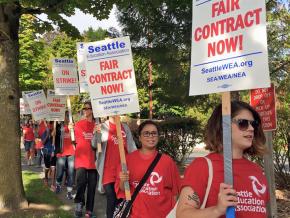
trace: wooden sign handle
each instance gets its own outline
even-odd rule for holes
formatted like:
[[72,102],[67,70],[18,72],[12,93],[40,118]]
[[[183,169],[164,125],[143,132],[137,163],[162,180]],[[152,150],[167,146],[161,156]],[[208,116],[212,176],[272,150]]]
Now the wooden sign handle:
[[[230,92],[225,92],[223,93],[222,94],[222,118],[223,138],[223,145],[224,165],[224,180],[226,184],[233,185],[233,181],[232,162],[232,155],[231,126],[231,96]],[[228,207],[226,213],[226,218],[235,218],[235,208],[233,207]]]
[[[116,125],[117,134],[119,149],[121,164],[122,170],[125,174],[127,171],[127,166],[126,162],[125,153],[123,142],[123,139],[121,129],[120,116],[116,115],[118,116],[114,116],[114,118]],[[127,180],[124,184],[125,190],[126,201],[127,200],[131,200],[131,197],[129,183]]]
[[[72,123],[73,123],[72,114],[71,107],[71,103],[70,98],[71,97],[67,96],[67,104],[69,115],[69,122]],[[70,129],[71,140],[74,145],[75,143],[75,138],[74,129],[72,129],[74,128]]]
[[[101,133],[96,132],[97,136],[97,152],[100,153],[102,152],[101,141]],[[98,126],[100,123],[100,122],[99,118],[98,119],[97,117],[95,122]]]
[[52,141],[52,144],[55,146],[56,130],[56,121],[54,121],[53,124],[53,129],[54,133]]

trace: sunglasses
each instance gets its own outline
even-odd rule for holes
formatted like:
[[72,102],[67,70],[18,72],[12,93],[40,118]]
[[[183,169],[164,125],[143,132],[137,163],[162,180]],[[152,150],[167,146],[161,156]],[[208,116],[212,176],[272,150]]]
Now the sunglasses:
[[88,108],[84,107],[86,108],[82,108],[82,110],[91,110],[93,108]]
[[158,132],[154,131],[150,132],[148,131],[143,132],[141,133],[143,137],[147,137],[146,138],[151,136],[152,137],[157,137],[158,136]]
[[237,124],[238,128],[242,131],[246,131],[249,127],[250,124],[254,129],[255,131],[259,126],[259,122],[256,120],[239,119],[233,119],[232,122],[236,124]]

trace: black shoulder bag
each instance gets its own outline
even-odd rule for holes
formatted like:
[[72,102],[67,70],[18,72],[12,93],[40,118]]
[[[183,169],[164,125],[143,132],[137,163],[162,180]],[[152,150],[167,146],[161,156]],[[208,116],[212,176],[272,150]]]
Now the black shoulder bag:
[[157,164],[160,159],[162,154],[160,153],[158,153],[150,165],[145,174],[137,186],[132,196],[131,200],[123,200],[116,208],[114,212],[113,218],[125,218],[129,217],[131,208],[132,208],[132,205],[137,196],[137,195],[149,177],[151,173]]

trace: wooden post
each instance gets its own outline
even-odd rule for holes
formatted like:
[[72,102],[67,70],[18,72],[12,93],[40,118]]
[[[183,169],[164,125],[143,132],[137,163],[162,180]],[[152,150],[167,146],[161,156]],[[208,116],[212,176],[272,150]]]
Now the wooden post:
[[[101,133],[97,132],[96,131],[97,137],[97,152],[100,153],[102,152],[101,141]],[[99,125],[100,123],[100,122],[99,118],[96,118],[96,124]]]
[[[121,163],[122,170],[123,172],[127,172],[127,167],[126,163],[125,152],[123,143],[123,139],[122,135],[121,130],[120,116],[116,115],[118,116],[114,116],[114,118],[116,125],[117,134],[119,150]],[[125,192],[126,200],[131,200],[131,197],[129,183],[127,180],[124,184],[125,188]]]
[[[71,105],[70,98],[71,97],[67,96],[67,104],[69,115],[69,121],[72,125],[73,121],[72,116]],[[75,144],[75,140],[74,129],[72,129],[74,128],[70,129],[71,140],[73,144]]]
[[53,123],[53,127],[54,135],[53,133],[52,143],[54,147],[55,145],[56,131],[56,121],[54,121]]
[[268,183],[270,197],[270,201],[268,205],[267,204],[267,208],[268,214],[267,212],[268,218],[276,218],[277,216],[277,206],[275,192],[276,187],[275,184],[274,166],[273,161],[273,150],[272,135],[272,131],[266,131],[268,132],[264,132],[266,137],[266,144],[269,151],[269,153],[265,155],[264,156],[264,164],[265,172]]
[[[222,93],[222,118],[223,138],[223,146],[224,166],[224,182],[230,185],[233,185],[232,161],[232,152],[231,131],[231,97],[230,92],[226,92]],[[235,216],[235,208],[233,207],[228,207],[226,213],[226,218],[234,218]]]

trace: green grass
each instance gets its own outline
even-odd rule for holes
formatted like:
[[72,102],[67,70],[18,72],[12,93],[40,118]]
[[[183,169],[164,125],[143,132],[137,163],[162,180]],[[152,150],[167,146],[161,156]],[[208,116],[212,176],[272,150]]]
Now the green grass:
[[41,204],[49,204],[55,206],[59,206],[64,204],[55,196],[55,193],[51,192],[46,186],[45,188],[41,179],[40,179],[38,174],[30,171],[23,171],[22,173],[23,179],[23,183],[26,196],[28,202],[36,203]]
[[6,214],[5,217],[18,218],[36,218],[40,217],[47,218],[73,218],[72,212],[61,209],[61,206],[64,205],[57,197],[57,196],[46,187],[44,186],[42,181],[39,176],[39,174],[29,171],[23,171],[22,174],[24,187],[26,198],[29,203],[38,204],[45,204],[57,208],[53,211],[49,211],[44,209],[34,209],[36,208],[26,210],[22,210],[13,212],[13,214]]

